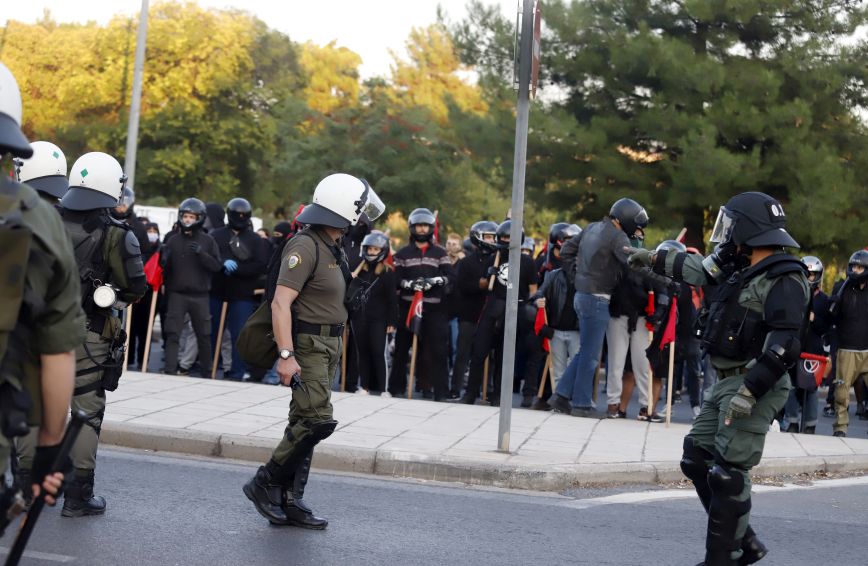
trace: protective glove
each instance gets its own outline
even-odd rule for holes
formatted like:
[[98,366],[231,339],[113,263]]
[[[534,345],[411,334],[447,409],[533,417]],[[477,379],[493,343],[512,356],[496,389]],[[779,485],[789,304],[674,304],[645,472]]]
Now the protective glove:
[[629,255],[628,260],[628,264],[631,269],[639,271],[646,269],[650,269],[653,265],[656,258],[656,254],[654,251],[646,249],[630,247],[624,247],[624,249]]
[[412,282],[412,290],[415,292],[421,291],[425,291],[431,288],[430,284],[427,284],[425,279],[420,277],[416,279]]
[[236,261],[231,259],[226,259],[223,264],[225,273],[230,274],[234,272],[238,269],[238,265]]
[[439,276],[429,278],[425,281],[433,287],[437,287],[445,285],[446,281],[445,277]]
[[194,254],[198,254],[200,253],[202,248],[201,247],[200,243],[196,242],[192,242],[188,245],[187,250]]
[[495,276],[497,275],[499,271],[499,267],[495,266],[490,266],[486,271],[486,276],[491,277],[491,276]]
[[412,289],[414,284],[414,280],[413,280],[403,279],[405,280],[401,280],[400,285],[401,288],[406,290],[410,290]]
[[725,417],[725,425],[729,427],[732,419],[745,418],[750,416],[753,408],[756,404],[757,400],[744,384],[742,384],[730,401]]

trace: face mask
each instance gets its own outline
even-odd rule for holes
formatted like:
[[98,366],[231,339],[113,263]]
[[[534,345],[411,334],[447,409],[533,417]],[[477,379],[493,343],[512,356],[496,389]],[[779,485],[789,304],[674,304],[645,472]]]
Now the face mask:
[[159,241],[159,234],[153,233],[148,233],[148,239],[151,243],[155,243]]
[[191,228],[194,223],[194,221],[184,222],[182,220],[181,224],[183,227],[183,228],[187,229]]
[[635,248],[642,248],[644,244],[644,238],[635,238],[635,237],[629,239],[630,245]]
[[370,263],[377,263],[379,258],[379,256],[377,255],[373,255],[365,254],[365,260]]

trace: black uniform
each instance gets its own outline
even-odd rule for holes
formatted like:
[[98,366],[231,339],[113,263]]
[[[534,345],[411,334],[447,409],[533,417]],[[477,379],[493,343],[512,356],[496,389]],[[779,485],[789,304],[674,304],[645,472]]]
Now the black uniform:
[[197,340],[199,362],[201,370],[205,372],[210,366],[212,358],[211,341],[211,319],[209,296],[213,275],[222,269],[217,243],[213,238],[198,228],[188,231],[182,231],[169,238],[165,243],[161,255],[167,299],[165,369],[166,374],[176,374],[178,367],[178,353],[180,333],[184,326],[185,316],[189,313],[194,332]]
[[[129,345],[128,358],[130,366],[137,364],[141,366],[144,360],[145,342],[147,335],[151,301],[155,299],[152,292],[146,292],[145,296],[139,301],[132,305],[132,315]],[[143,264],[146,265],[151,258],[160,248],[160,242],[156,240],[153,244],[148,240],[145,246],[141,248]],[[140,367],[141,371],[146,371],[146,368]]]
[[406,389],[408,353],[412,342],[412,334],[406,326],[407,315],[415,292],[401,285],[419,278],[444,277],[444,284],[432,287],[424,293],[421,335],[418,339],[417,370],[419,388],[424,391],[433,386],[435,400],[446,399],[447,393],[448,312],[444,303],[445,285],[452,274],[452,266],[446,249],[433,243],[420,248],[415,243],[411,243],[394,254],[395,273],[400,299],[398,325],[393,363],[388,388],[392,395],[403,395]]

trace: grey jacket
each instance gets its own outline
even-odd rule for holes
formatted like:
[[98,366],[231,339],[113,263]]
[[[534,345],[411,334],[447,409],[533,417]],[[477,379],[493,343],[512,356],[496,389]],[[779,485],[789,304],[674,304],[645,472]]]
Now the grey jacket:
[[581,233],[564,243],[561,250],[564,272],[574,274],[576,292],[582,293],[611,295],[628,268],[627,263],[628,254],[623,250],[630,245],[626,234],[612,223],[609,218],[588,225]]

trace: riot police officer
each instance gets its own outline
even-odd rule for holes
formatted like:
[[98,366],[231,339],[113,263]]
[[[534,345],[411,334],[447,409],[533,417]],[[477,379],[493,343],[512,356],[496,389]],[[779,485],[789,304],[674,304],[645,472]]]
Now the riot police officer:
[[805,265],[783,249],[799,245],[785,230],[786,217],[781,203],[761,192],[747,192],[733,197],[720,209],[710,240],[717,244],[713,253],[704,259],[697,254],[633,249],[629,260],[632,267],[651,266],[654,272],[696,285],[715,283],[701,340],[720,379],[708,393],[685,441],[681,469],[692,482],[708,515],[705,566],[751,564],[761,559],[768,551],[750,527],[751,491],[750,469],[759,463],[770,423],[785,404],[791,385],[787,371],[798,359],[801,352],[800,333],[806,317],[809,294]]
[[[4,275],[0,288],[0,537],[9,519],[14,518],[18,490],[7,487],[5,476],[13,438],[28,434],[31,426],[35,431],[27,469],[19,469],[16,475],[18,488],[34,495],[31,484],[40,484],[50,496],[46,501],[52,505],[63,477],[58,474],[46,479],[61,442],[74,383],[75,348],[84,341],[84,317],[79,302],[80,289],[71,245],[58,215],[37,192],[2,175],[0,181],[0,242],[6,251],[0,260],[0,270]],[[0,62],[0,158],[7,154],[20,158],[29,158],[33,151],[20,129],[22,106],[17,83],[9,70]]]
[[293,389],[288,422],[284,436],[276,447],[270,459],[243,488],[244,493],[254,504],[258,512],[273,524],[323,530],[329,521],[315,516],[303,499],[314,447],[333,433],[338,422],[333,419],[330,384],[339,363],[343,330],[348,314],[344,301],[351,274],[339,241],[344,231],[357,223],[362,212],[373,221],[382,214],[384,206],[368,183],[350,175],[340,173],[327,176],[316,186],[312,204],[304,208],[297,220],[308,227],[294,236],[284,247],[271,306],[274,340],[279,351],[276,369],[282,384]]
[[76,351],[76,379],[72,407],[85,413],[88,418],[70,454],[76,471],[67,486],[62,515],[68,517],[102,514],[105,510],[105,499],[93,494],[97,447],[106,404],[105,392],[116,390],[122,369],[125,339],[119,312],[128,304],[139,300],[147,290],[139,241],[126,223],[114,219],[108,212],[118,204],[126,180],[120,165],[112,156],[99,152],[91,152],[80,157],[73,165],[70,175],[70,188],[60,202],[63,222],[72,240],[81,286],[81,302],[86,315],[87,339]]
[[32,143],[33,155],[27,159],[16,159],[16,167],[19,181],[37,190],[40,196],[50,204],[55,205],[63,196],[69,188],[67,176],[67,162],[64,154],[60,148],[51,142],[43,141],[37,141]]

